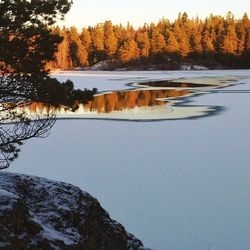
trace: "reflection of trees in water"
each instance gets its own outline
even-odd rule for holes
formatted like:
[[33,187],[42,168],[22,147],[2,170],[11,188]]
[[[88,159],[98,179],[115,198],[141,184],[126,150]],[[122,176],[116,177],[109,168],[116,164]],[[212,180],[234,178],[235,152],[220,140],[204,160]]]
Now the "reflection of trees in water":
[[146,82],[140,83],[137,85],[142,86],[160,87],[164,88],[162,87],[181,88],[195,88],[206,87],[210,87],[213,85],[209,84],[200,84],[196,83],[182,82],[178,82],[171,80],[164,80],[164,81]]
[[[158,100],[165,98],[171,98],[183,96],[189,94],[188,90],[177,90],[173,89],[169,90],[163,89],[154,90],[150,89],[141,89],[137,90],[133,90],[119,91],[97,95],[93,99],[89,101],[85,104],[81,104],[85,112],[89,112],[108,113],[115,111],[122,111],[128,109],[132,109],[138,107],[150,107],[158,105],[162,105],[166,104],[166,101]],[[42,112],[46,111],[48,107],[42,103],[34,103],[36,102],[30,104],[28,108],[31,113]],[[63,105],[56,110],[57,114],[64,110]]]
[[88,102],[84,107],[87,111],[96,111],[100,113],[109,113],[113,111],[121,111],[127,109],[132,109],[138,107],[146,107],[158,105],[163,105],[167,102],[158,100],[158,99],[165,98],[175,97],[187,95],[189,91],[183,90],[184,91],[170,90],[165,90],[161,89],[157,90],[147,90],[141,89],[143,90],[138,90],[120,91],[96,96],[93,100]]

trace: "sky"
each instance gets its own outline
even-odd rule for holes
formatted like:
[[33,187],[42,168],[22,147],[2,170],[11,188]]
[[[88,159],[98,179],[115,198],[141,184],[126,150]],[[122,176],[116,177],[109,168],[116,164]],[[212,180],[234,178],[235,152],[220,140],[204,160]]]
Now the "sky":
[[102,23],[106,20],[111,20],[115,25],[120,23],[125,24],[129,21],[134,27],[142,26],[145,23],[156,22],[163,17],[173,20],[177,17],[178,13],[186,11],[189,17],[194,17],[198,16],[203,19],[211,13],[225,16],[228,11],[234,12],[236,18],[241,18],[246,11],[250,17],[250,0],[170,0],[105,0],[74,0],[73,6],[63,22],[59,25],[64,25],[68,27],[73,25],[80,29],[81,27],[93,26],[98,23]]

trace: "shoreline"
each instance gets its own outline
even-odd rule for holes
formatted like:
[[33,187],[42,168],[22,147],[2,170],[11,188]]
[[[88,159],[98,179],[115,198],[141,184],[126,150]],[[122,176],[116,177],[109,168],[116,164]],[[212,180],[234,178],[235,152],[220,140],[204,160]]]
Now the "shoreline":
[[74,69],[55,69],[50,71],[50,74],[55,74],[67,72],[122,72],[144,72],[142,71],[149,72],[157,72],[161,71],[176,72],[180,71],[187,72],[194,72],[219,71],[232,71],[230,70],[237,71],[245,71],[250,70],[250,69],[242,68],[243,69],[238,68],[234,68],[214,69],[204,69],[200,70],[196,69],[192,70],[182,69],[136,69],[138,68],[130,69],[113,69],[115,70],[107,69],[96,70],[92,69],[76,69],[72,68]]

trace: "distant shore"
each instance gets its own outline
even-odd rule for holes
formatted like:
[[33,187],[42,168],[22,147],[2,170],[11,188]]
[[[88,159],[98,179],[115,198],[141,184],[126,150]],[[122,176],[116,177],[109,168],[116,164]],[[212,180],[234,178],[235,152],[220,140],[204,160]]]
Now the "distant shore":
[[214,70],[238,70],[241,68],[226,68],[220,67],[214,68],[210,68],[200,65],[183,65],[179,68],[171,69],[163,65],[152,65],[150,66],[146,65],[142,65],[140,66],[134,66],[122,67],[100,68],[95,68],[91,67],[79,68],[81,67],[66,69],[52,69],[51,71],[52,73],[56,73],[66,71],[158,71],[160,70],[175,71],[181,70],[186,71],[195,71]]
[[69,71],[67,70],[74,71],[147,71],[168,70],[181,70],[192,71],[213,70],[228,70],[247,69],[245,68],[230,68],[217,64],[211,64],[211,65],[203,63],[195,62],[184,62],[180,64],[174,64],[174,63],[170,65],[168,64],[132,64],[120,65],[114,64],[111,62],[107,60],[103,61],[101,61],[92,66],[86,67],[78,67],[66,69],[62,69],[58,68],[56,69],[52,69],[52,72],[65,71]]

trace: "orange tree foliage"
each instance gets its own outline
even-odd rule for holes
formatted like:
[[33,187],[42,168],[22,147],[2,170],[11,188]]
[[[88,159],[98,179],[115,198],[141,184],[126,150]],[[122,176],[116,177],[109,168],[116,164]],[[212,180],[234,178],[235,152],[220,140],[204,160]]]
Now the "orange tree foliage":
[[233,67],[250,68],[250,20],[246,13],[241,19],[236,19],[230,11],[225,17],[211,15],[204,20],[197,18],[190,19],[186,13],[180,14],[172,23],[167,19],[161,19],[157,24],[151,23],[150,25],[146,24],[136,30],[129,22],[126,27],[119,25],[114,25],[110,20],[92,27],[84,28],[80,34],[74,29],[57,29],[60,35],[64,37],[64,42],[59,46],[55,61],[51,65],[55,65],[60,68],[84,67],[88,65],[92,65],[103,60],[111,60],[114,65],[120,65],[131,62],[139,64],[152,63],[168,64],[169,62],[182,61],[206,62],[209,65],[213,64],[216,65],[220,64],[226,67]]
[[138,59],[140,51],[138,47],[136,42],[132,39],[128,39],[130,40],[125,41],[123,45],[120,47],[119,52],[119,59],[122,63],[126,63],[130,61],[134,61],[134,60]]

